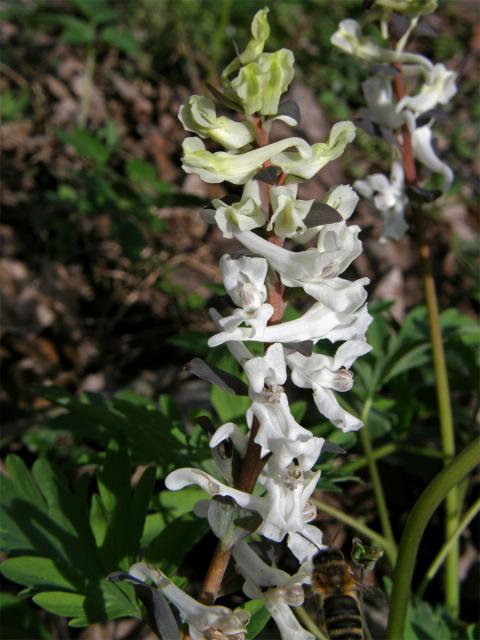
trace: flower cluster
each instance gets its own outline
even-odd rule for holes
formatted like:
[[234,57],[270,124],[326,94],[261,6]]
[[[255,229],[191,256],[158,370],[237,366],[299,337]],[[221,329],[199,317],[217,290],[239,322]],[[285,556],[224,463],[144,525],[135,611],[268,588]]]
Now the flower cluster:
[[[420,16],[430,13],[436,9],[436,0],[377,0],[374,6],[384,9],[381,25],[382,36],[388,43],[391,12],[401,14],[407,25],[403,34],[396,42],[392,35],[393,48],[380,46],[376,40],[363,34],[360,24],[352,19],[343,20],[332,37],[330,42],[345,52],[369,64],[372,75],[361,85],[367,105],[359,114],[364,127],[369,132],[381,135],[385,140],[393,142],[392,151],[393,156],[390,178],[382,174],[372,174],[364,180],[355,181],[354,187],[362,196],[372,199],[375,209],[384,220],[384,232],[382,238],[399,239],[407,229],[404,213],[408,202],[400,150],[405,132],[410,135],[415,160],[429,170],[442,176],[443,192],[449,188],[453,179],[453,174],[449,166],[438,157],[432,137],[432,129],[439,114],[437,107],[447,105],[456,92],[456,73],[448,69],[442,63],[434,64],[425,56],[405,51],[409,38],[417,26]],[[407,82],[410,93],[396,101],[393,88],[399,64],[402,68],[402,73]],[[393,25],[400,25],[399,15]]]
[[[322,532],[311,523],[317,515],[311,499],[321,472],[314,469],[326,441],[296,422],[284,387],[288,379],[297,387],[311,389],[318,411],[342,431],[358,430],[363,424],[340,405],[335,393],[349,390],[353,385],[352,362],[371,349],[364,338],[371,320],[366,307],[366,277],[352,282],[341,276],[362,250],[358,226],[346,224],[358,201],[358,195],[346,184],[333,189],[321,203],[297,198],[298,184],[312,177],[329,162],[339,157],[356,135],[352,122],[337,122],[326,141],[311,145],[297,136],[268,144],[269,131],[276,118],[294,126],[298,121],[298,109],[287,109],[280,100],[293,78],[294,57],[291,51],[263,52],[269,32],[266,8],[253,17],[251,42],[222,73],[224,93],[214,92],[222,105],[244,114],[240,121],[217,115],[214,101],[202,96],[192,96],[178,114],[186,130],[196,134],[183,142],[183,169],[210,183],[228,182],[244,186],[241,195],[213,200],[212,208],[202,211],[205,219],[219,228],[224,237],[237,239],[242,251],[234,256],[224,255],[219,263],[225,287],[235,308],[228,316],[210,311],[218,331],[209,340],[210,347],[225,344],[246,375],[250,405],[246,415],[247,432],[231,421],[219,427],[209,441],[219,471],[216,476],[195,468],[175,469],[166,479],[167,489],[178,490],[190,485],[200,486],[211,498],[196,505],[195,514],[206,517],[223,548],[231,551],[247,597],[261,599],[277,622],[283,638],[306,640],[314,637],[300,626],[289,607],[303,604],[302,584],[308,582],[308,566],[314,554],[322,547]],[[178,609],[193,638],[243,638],[245,619],[240,612],[194,601],[159,572],[136,565],[137,575],[150,576]],[[244,539],[252,532],[278,543],[285,539],[301,568],[292,576],[265,563]],[[283,322],[271,322],[276,310],[271,291],[294,287],[312,298],[312,304],[299,318]],[[259,490],[246,489],[219,452],[225,444],[244,465],[251,443],[260,448]],[[321,339],[340,344],[333,356],[320,353],[315,346]],[[246,345],[250,342],[265,344],[264,355],[254,355]],[[205,137],[221,144],[225,150],[211,151],[206,148]],[[264,176],[267,167],[272,181]],[[287,238],[292,247],[282,246]]]

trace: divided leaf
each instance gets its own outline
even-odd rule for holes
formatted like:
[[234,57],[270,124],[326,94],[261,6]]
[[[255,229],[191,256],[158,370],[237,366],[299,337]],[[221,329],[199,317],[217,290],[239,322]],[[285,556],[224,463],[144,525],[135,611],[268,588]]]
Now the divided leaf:
[[153,469],[146,469],[132,494],[130,487],[130,462],[126,454],[113,451],[107,453],[104,464],[97,474],[99,493],[93,495],[90,519],[84,484],[74,493],[69,489],[67,479],[48,461],[41,458],[35,462],[30,472],[19,457],[11,455],[6,458],[6,475],[1,477],[0,505],[2,522],[2,548],[11,556],[0,565],[0,573],[10,580],[29,587],[33,590],[35,603],[54,613],[72,618],[71,626],[85,626],[91,623],[127,616],[143,617],[130,585],[114,585],[106,581],[106,575],[111,570],[129,566],[138,554],[155,474]]

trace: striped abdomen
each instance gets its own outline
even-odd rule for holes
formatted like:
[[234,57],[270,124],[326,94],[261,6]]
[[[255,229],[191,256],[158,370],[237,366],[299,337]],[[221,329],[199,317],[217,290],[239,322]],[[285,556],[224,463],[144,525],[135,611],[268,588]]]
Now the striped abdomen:
[[363,640],[364,637],[363,630],[362,616],[358,602],[353,596],[347,595],[336,595],[325,597],[323,601],[323,611],[325,623],[330,640]]

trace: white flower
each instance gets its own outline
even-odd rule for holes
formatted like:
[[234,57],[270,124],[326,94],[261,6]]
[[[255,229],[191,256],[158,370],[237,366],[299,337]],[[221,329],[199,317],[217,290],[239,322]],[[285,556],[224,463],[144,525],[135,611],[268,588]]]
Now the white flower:
[[295,155],[301,158],[310,158],[313,149],[303,139],[292,137],[247,152],[235,154],[219,151],[214,153],[207,150],[202,140],[196,137],[188,137],[183,141],[182,146],[184,154],[182,160],[182,168],[187,173],[196,173],[204,181],[208,183],[218,183],[228,181],[237,184],[244,184],[260,171],[264,162],[271,159],[285,150],[295,146],[299,152]]
[[258,11],[257,11],[252,21],[251,28],[252,37],[248,43],[245,49],[238,57],[241,64],[248,64],[257,58],[263,51],[265,43],[269,36],[270,30],[267,17],[270,9],[266,7]]
[[392,164],[390,182],[384,174],[374,174],[367,177],[366,180],[357,180],[354,184],[354,186],[360,194],[367,198],[372,199],[376,210],[381,216],[384,222],[384,230],[382,238],[387,238],[398,239],[405,233],[408,228],[405,218],[404,212],[408,202],[408,198],[404,192],[404,174],[402,166],[400,162],[395,162]]
[[438,63],[426,72],[422,69],[426,79],[418,94],[414,96],[406,96],[399,101],[396,108],[398,112],[406,108],[412,111],[417,115],[427,112],[434,108],[439,104],[446,105],[457,92],[456,81],[457,73],[449,70],[443,64]]
[[[234,339],[247,340],[263,341],[262,337],[265,333],[265,329],[268,321],[273,314],[273,306],[266,303],[252,311],[247,311],[243,309],[235,309],[230,316],[223,317],[218,319],[218,323],[223,330],[223,333],[212,336],[209,340],[209,346],[217,346],[227,340]],[[225,335],[225,339],[218,340],[217,337]]]
[[[259,530],[265,537],[279,543],[286,535],[288,540],[292,534],[302,535],[308,521],[314,518],[316,513],[309,503],[309,499],[316,487],[320,476],[320,472],[302,471],[293,463],[286,468],[278,468],[273,457],[267,464],[259,481],[266,488],[268,501],[268,510],[262,514],[264,520]],[[299,550],[303,554],[311,552],[311,546],[307,539],[308,548]]]
[[402,123],[402,117],[397,111],[393,96],[392,82],[390,78],[379,75],[370,78],[362,83],[362,89],[367,105],[367,109],[361,109],[359,114],[376,123],[380,126],[391,130],[399,128]]
[[[227,347],[231,354],[240,365],[243,368],[246,362],[248,362],[253,356],[249,350],[242,342],[238,341],[233,341],[231,342],[227,342],[225,343]],[[220,322],[222,317],[217,310],[212,308],[208,311],[217,329],[222,329]]]
[[246,114],[252,115],[257,112],[263,115],[273,115],[277,114],[280,97],[282,93],[286,91],[294,76],[294,56],[291,50],[281,49],[273,53],[261,53],[256,60],[240,68],[238,75],[227,84],[228,88],[234,91]]
[[292,152],[282,151],[272,156],[271,160],[273,165],[280,167],[283,172],[289,174],[288,183],[297,182],[310,179],[321,169],[330,162],[340,157],[343,153],[346,147],[355,137],[355,127],[351,121],[343,121],[335,124],[332,128],[327,142],[314,144],[310,148],[310,153],[306,154],[302,148]]
[[245,65],[255,60],[264,50],[265,43],[269,36],[270,30],[268,19],[269,8],[266,7],[256,12],[251,24],[251,31],[252,37],[249,41],[244,51],[237,56],[226,68],[222,73],[222,80],[225,82],[228,76],[242,65]]
[[216,210],[213,218],[222,232],[225,238],[232,238],[234,233],[241,231],[247,231],[265,225],[266,217],[261,207],[261,201],[258,182],[250,179],[245,185],[240,201],[232,204],[226,204],[220,199],[214,199],[212,203]]
[[346,432],[357,430],[363,426],[359,420],[343,409],[339,404],[333,391],[346,392],[353,386],[353,375],[348,369],[356,358],[370,351],[371,347],[363,340],[353,340],[344,343],[337,351],[334,358],[314,353],[308,358],[297,352],[287,355],[287,362],[292,371],[292,381],[299,387],[312,389],[314,400],[320,412],[336,426]]
[[272,187],[271,192],[271,198],[273,214],[267,227],[268,231],[274,230],[275,234],[279,237],[285,239],[307,230],[303,221],[309,212],[314,201],[313,199],[308,201],[296,199],[298,187],[297,183],[290,185]]
[[366,300],[367,294],[365,287],[369,282],[369,278],[361,278],[355,281],[351,281],[338,277],[323,279],[313,283],[305,283],[303,286],[304,291],[326,307],[343,314],[352,313],[361,307]]
[[318,459],[325,440],[313,436],[311,432],[298,424],[291,413],[286,395],[281,388],[276,391],[263,391],[259,393],[251,391],[252,404],[247,412],[247,424],[251,428],[255,417],[259,423],[259,429],[254,441],[262,447],[261,456],[264,457],[267,453],[272,452],[278,465],[282,468],[287,467],[295,458],[301,470],[310,469]]
[[181,106],[179,112],[178,116],[185,130],[195,133],[203,138],[209,138],[221,144],[228,149],[239,149],[244,146],[255,140],[255,131],[253,125],[248,122],[237,122],[224,116],[217,117],[214,102],[208,97],[193,95],[188,100],[186,104]]
[[401,48],[397,51],[393,51],[389,49],[380,47],[373,39],[363,35],[361,26],[358,22],[352,19],[347,19],[340,22],[339,28],[331,37],[331,43],[347,53],[356,57],[368,63],[391,63],[396,62],[418,64],[423,66],[428,69],[433,67],[431,62],[423,56],[414,53],[404,52]]
[[290,609],[291,606],[299,606],[303,603],[304,595],[302,585],[306,580],[306,570],[304,564],[295,575],[291,576],[285,572],[270,566],[263,562],[253,550],[245,543],[241,542],[235,548],[233,554],[237,567],[238,572],[245,578],[243,589],[248,598],[263,600],[267,609],[269,610],[277,625],[283,640],[313,640],[314,636],[302,628]]
[[346,227],[345,221],[323,226],[319,234],[316,248],[311,248],[298,252],[291,251],[268,241],[251,232],[244,232],[236,234],[236,239],[248,249],[266,259],[271,267],[280,274],[283,283],[289,286],[299,286],[307,282],[316,282],[320,279],[335,277],[344,271],[357,256],[361,254],[362,248],[361,241],[357,238],[361,228],[355,225]]
[[251,387],[256,393],[261,393],[266,385],[275,390],[277,386],[285,383],[287,376],[285,359],[283,350],[283,346],[279,343],[275,343],[268,348],[264,356],[252,358],[245,363],[244,369],[247,376]]
[[290,251],[266,240],[251,232],[236,233],[236,238],[249,250],[265,258],[273,269],[278,272],[283,283],[290,287],[301,287],[310,295],[335,311],[350,312],[359,308],[366,298],[366,292],[363,287],[369,282],[368,278],[363,278],[355,282],[351,282],[338,277],[362,251],[362,244],[358,237],[361,228],[355,225],[349,226],[342,222],[322,226],[318,232],[317,247],[298,252]]
[[430,125],[426,125],[412,130],[412,143],[414,155],[419,162],[435,173],[440,173],[443,177],[443,191],[447,191],[450,187],[453,181],[453,173],[449,166],[438,158],[434,150],[432,143],[432,131]]
[[232,259],[228,254],[224,254],[220,261],[220,267],[225,288],[234,303],[239,307],[249,312],[257,310],[267,299],[267,292],[265,284],[265,280],[268,268],[268,264],[265,259],[256,257],[243,257],[236,259]]
[[[346,221],[352,214],[358,202],[359,198],[350,185],[339,185],[331,190],[324,199],[324,202],[335,209],[341,216]],[[307,230],[292,237],[296,243],[305,243],[314,238],[325,225],[319,225],[317,226],[308,228]]]
[[250,494],[231,487],[217,480],[206,472],[193,468],[184,468],[175,470],[168,475],[164,482],[169,490],[178,490],[190,485],[197,485],[211,496],[230,496],[239,507],[259,513],[263,521],[257,532],[278,543],[286,536],[296,536],[295,540],[298,544],[298,538],[304,538],[305,545],[296,545],[292,548],[299,553],[298,557],[302,560],[314,554],[315,535],[321,541],[321,532],[315,527],[306,523],[316,516],[309,499],[315,488],[321,472],[301,471],[295,464],[279,470],[272,458],[267,464],[258,481],[267,489],[265,495],[259,496]]
[[178,610],[183,621],[189,624],[189,632],[192,640],[210,640],[217,637],[226,640],[241,640],[245,638],[246,628],[250,616],[245,610],[239,609],[234,611],[224,606],[211,606],[205,605],[195,600],[179,588],[160,571],[150,567],[143,563],[136,563],[130,567],[129,574],[135,578],[144,581],[148,579],[153,581],[168,599]]
[[215,448],[222,442],[227,439],[230,439],[236,449],[240,454],[243,459],[247,450],[248,439],[246,435],[240,430],[238,426],[231,422],[224,424],[217,429],[210,439],[209,444],[210,448]]
[[389,51],[381,48],[370,38],[363,36],[361,27],[359,23],[352,19],[345,19],[339,23],[339,28],[332,36],[330,41],[335,46],[347,53],[355,56],[370,63],[388,59]]
[[274,325],[262,326],[258,321],[254,328],[245,328],[237,326],[231,329],[223,324],[224,318],[216,320],[224,330],[210,338],[208,344],[212,347],[231,341],[241,341],[250,340],[258,342],[298,342],[298,340],[311,340],[315,342],[321,339],[327,339],[333,342],[340,340],[361,339],[372,320],[365,306],[353,312],[340,312],[334,311],[318,301],[298,319]]
[[233,259],[226,253],[219,262],[225,288],[235,304],[241,308],[233,310],[232,315],[216,319],[219,326],[227,332],[235,332],[240,325],[246,324],[245,330],[253,337],[263,331],[273,313],[273,306],[264,302],[267,297],[267,291],[264,283],[268,267],[267,262],[262,258],[243,257],[238,259]]
[[352,214],[359,200],[358,196],[350,185],[339,185],[328,192],[326,203],[335,209],[341,215],[344,220],[347,220]]

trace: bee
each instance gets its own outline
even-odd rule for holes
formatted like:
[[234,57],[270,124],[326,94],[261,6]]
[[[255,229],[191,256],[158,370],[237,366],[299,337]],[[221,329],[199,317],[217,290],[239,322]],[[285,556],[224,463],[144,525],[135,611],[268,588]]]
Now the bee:
[[364,623],[360,601],[359,584],[351,567],[345,560],[342,552],[338,550],[325,549],[318,552],[313,559],[312,586],[312,592],[320,597],[321,611],[323,615],[324,624],[330,640],[364,640]]

